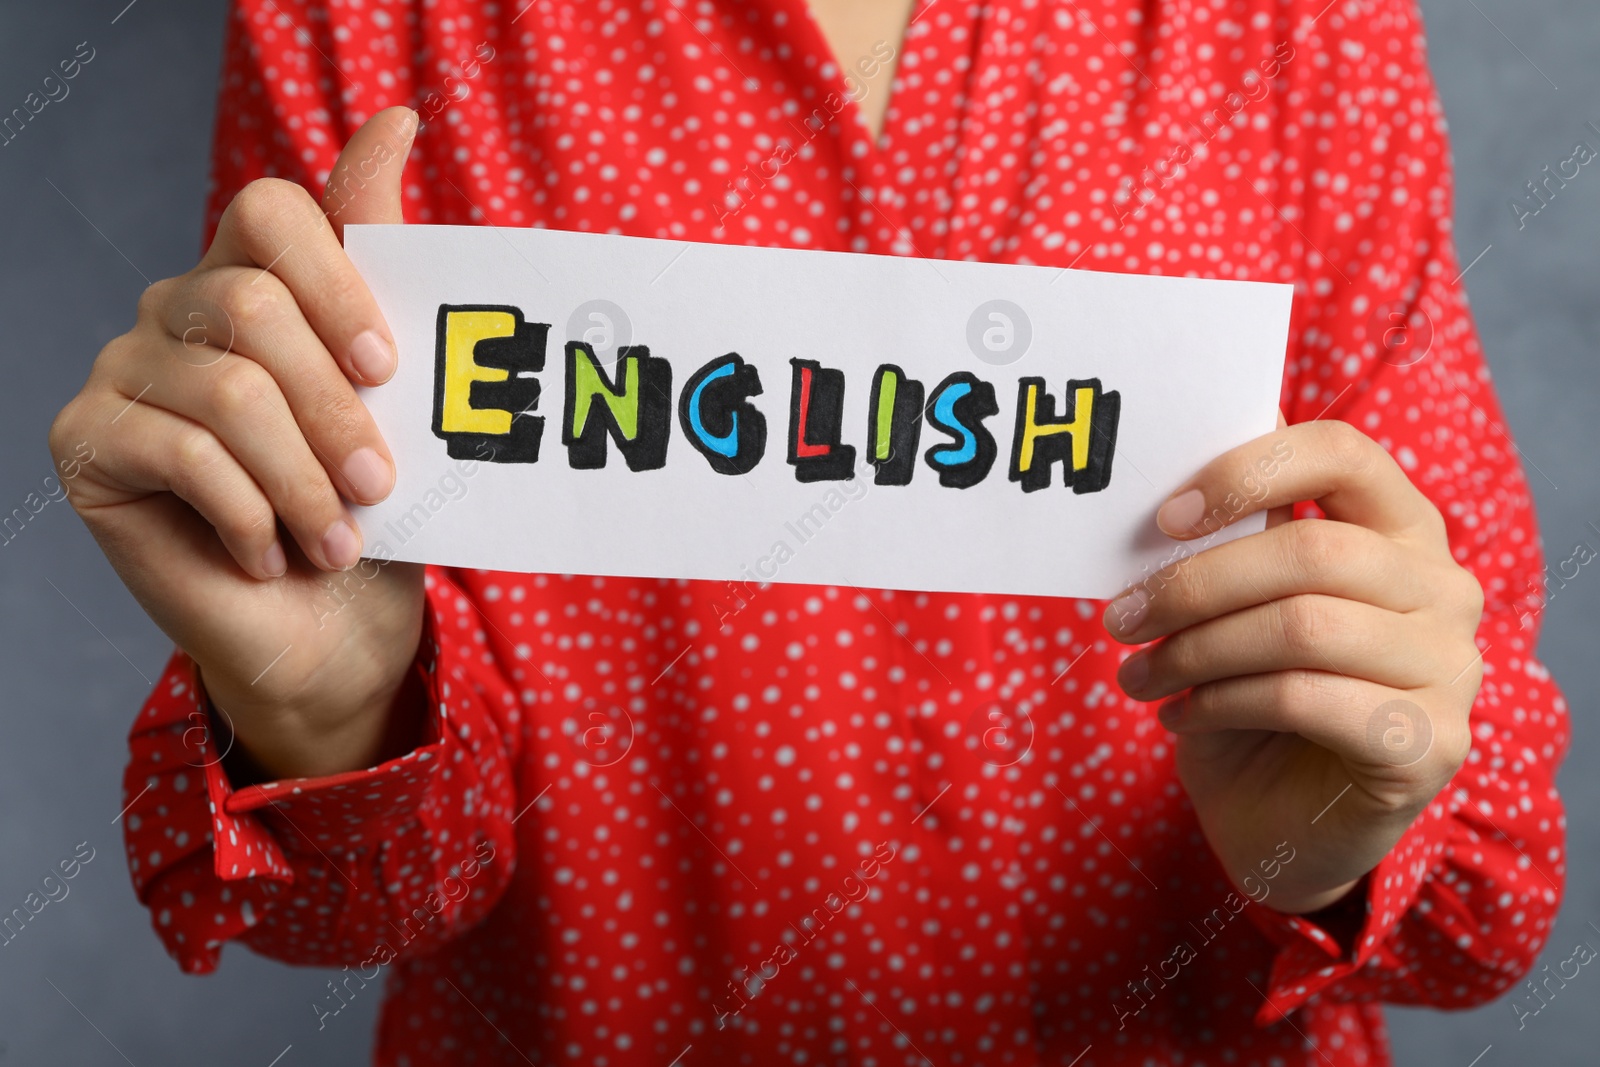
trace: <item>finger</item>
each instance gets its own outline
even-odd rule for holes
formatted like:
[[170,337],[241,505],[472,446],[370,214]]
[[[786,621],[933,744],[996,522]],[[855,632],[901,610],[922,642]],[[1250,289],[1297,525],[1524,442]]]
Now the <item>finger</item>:
[[403,224],[403,198],[401,180],[403,167],[418,128],[418,115],[407,107],[392,107],[372,116],[348,141],[332,169],[321,200],[321,206],[341,242],[346,224]]
[[[1268,530],[1293,520],[1293,505],[1283,505],[1268,510],[1266,524]],[[1288,426],[1287,421],[1280,408],[1277,417],[1277,429],[1281,430]]]
[[1291,522],[1196,553],[1151,576],[1110,602],[1103,616],[1107,631],[1126,643],[1143,643],[1241,609],[1298,594],[1318,593],[1366,603],[1401,613],[1428,605],[1433,591],[1410,555],[1394,541],[1362,527],[1330,520],[1305,519]]
[[336,222],[299,185],[276,179],[260,179],[245,187],[226,208],[215,239],[201,265],[203,269],[235,265],[272,271],[286,283],[309,323],[349,377],[367,384],[378,384],[390,378],[397,363],[393,336],[368,288],[340,245],[343,228],[349,222],[400,221],[400,173],[415,130],[415,113],[405,108],[391,108],[372,118],[351,139],[335,168],[336,181],[327,193]]
[[1434,779],[1446,779],[1465,760],[1471,741],[1465,718],[1431,713],[1414,693],[1318,671],[1293,671],[1226,679],[1202,686],[1163,704],[1157,715],[1167,729],[1197,741],[1222,731],[1255,730],[1298,735],[1337,754],[1373,768],[1412,768],[1407,774]]
[[1404,616],[1354,601],[1319,595],[1302,595],[1247,608],[1183,630],[1127,658],[1118,670],[1118,680],[1127,694],[1139,700],[1158,700],[1194,686],[1230,677],[1299,669],[1325,671],[1399,688],[1419,688],[1436,681],[1441,668],[1430,662],[1414,638],[1415,623]]
[[1431,502],[1412,484],[1398,464],[1377,443],[1347,424],[1330,420],[1304,423],[1277,430],[1219,456],[1162,505],[1157,515],[1158,526],[1171,537],[1186,539],[1203,536],[1256,512],[1308,500],[1315,501],[1327,516],[1398,538],[1421,537],[1445,545],[1443,520]]
[[97,475],[110,478],[128,489],[150,493],[171,492],[192,507],[213,528],[233,559],[249,574],[262,580],[282,576],[287,568],[286,554],[278,539],[273,507],[251,476],[215,435],[198,423],[141,402],[118,412],[107,406],[106,447],[97,450]]
[[[238,353],[219,353],[219,357],[204,366],[192,366],[158,380],[141,399],[207,428],[250,475],[309,559],[319,568],[341,571],[359,560],[360,536],[325,469],[314,452],[272,374],[260,364]],[[349,387],[329,362],[326,367],[347,391]]]
[[[233,366],[220,376],[206,363],[218,349],[256,362],[272,379],[286,401],[296,427],[342,494],[362,504],[375,503],[387,496],[395,482],[392,456],[364,404],[302,314],[287,286],[272,274],[234,266],[199,272],[183,279],[172,298],[164,303],[164,325],[183,347],[173,353],[190,367],[168,378],[190,378],[187,382],[173,381],[174,388],[190,400],[181,413],[211,425],[199,406],[208,395],[221,404],[253,399],[258,389],[241,397],[230,396],[228,388],[247,385],[248,371]],[[191,324],[189,307],[219,308],[227,322],[225,331]]]
[[1405,692],[1362,680],[1316,670],[1300,670],[1229,678],[1202,686],[1161,706],[1158,713],[1163,726],[1176,733],[1194,734],[1233,730],[1256,730],[1297,734],[1336,753],[1351,753],[1365,744],[1366,721],[1371,711],[1391,700],[1407,698]]

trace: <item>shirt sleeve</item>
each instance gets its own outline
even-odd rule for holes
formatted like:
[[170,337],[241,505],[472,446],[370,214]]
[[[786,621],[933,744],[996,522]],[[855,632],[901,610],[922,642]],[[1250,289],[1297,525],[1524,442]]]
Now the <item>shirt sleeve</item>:
[[[345,142],[368,118],[391,105],[415,105],[411,65],[391,55],[371,54],[372,43],[332,32],[322,4],[312,0],[233,0],[225,34],[221,80],[214,130],[204,232],[208,244],[226,207],[246,184],[266,176],[295,182],[319,199]],[[417,176],[408,175],[403,188],[410,221],[429,221],[424,217],[412,217],[412,206],[421,194]],[[384,77],[351,81],[342,71],[368,69],[382,63]]]
[[[364,965],[382,945],[403,946],[396,954],[427,951],[479,920],[499,897],[514,865],[511,830],[518,706],[484,646],[482,621],[451,575],[430,569],[424,634],[405,699],[427,701],[424,744],[405,756],[356,773],[234,789],[221,762],[225,745],[187,655],[176,654],[133,725],[126,779],[124,830],[133,883],[167,949],[187,972],[214,970],[223,942],[238,938],[264,954],[296,963]],[[364,94],[340,75],[340,69],[374,61],[334,34],[311,0],[264,4],[235,0],[227,22],[205,227],[208,243],[226,206],[247,183],[266,176],[290,180],[318,194],[350,132],[372,113],[409,98],[409,67],[398,63],[392,85]]]
[[236,938],[264,955],[299,964],[371,967],[436,948],[483,918],[498,901],[514,869],[515,775],[521,719],[514,691],[501,676],[476,608],[448,573],[429,569],[424,633],[408,698],[427,701],[426,735],[416,750],[370,769],[320,778],[289,780],[235,789],[223,767],[228,731],[214,725],[191,660],[177,652],[134,723],[124,784],[124,832],[132,881],[168,951],[186,972],[203,973],[216,969],[222,944]]
[[1420,18],[1411,0],[1382,0],[1370,5],[1332,5],[1313,28],[1293,37],[1295,54],[1274,89],[1288,147],[1279,173],[1256,183],[1297,243],[1305,267],[1296,297],[1283,406],[1290,424],[1317,418],[1345,420],[1379,442],[1443,514],[1454,559],[1478,577],[1487,603],[1477,638],[1484,679],[1471,715],[1472,750],[1462,769],[1344,904],[1323,915],[1296,917],[1261,908],[1247,909],[1278,947],[1258,1021],[1267,1024],[1304,1005],[1372,999],[1449,1008],[1478,1005],[1504,992],[1529,969],[1551,932],[1564,881],[1564,814],[1553,782],[1570,737],[1565,700],[1535,653],[1543,585],[1543,557],[1521,453],[1507,431],[1468,308],[1452,234],[1453,184],[1444,119],[1428,70]]

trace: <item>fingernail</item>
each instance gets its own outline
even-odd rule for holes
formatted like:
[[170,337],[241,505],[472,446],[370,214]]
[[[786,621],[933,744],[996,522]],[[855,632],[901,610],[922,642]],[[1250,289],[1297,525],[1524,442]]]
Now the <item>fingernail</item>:
[[287,564],[285,552],[280,542],[275,540],[262,556],[262,567],[265,573],[274,578],[282,576],[287,571]]
[[397,367],[397,357],[391,344],[374,330],[367,330],[358,335],[351,343],[349,356],[353,369],[367,382],[380,385],[391,377]]
[[371,447],[362,447],[351,453],[345,460],[341,469],[357,499],[365,503],[376,502],[387,496],[393,484],[393,467]]
[[1169,700],[1160,705],[1157,713],[1159,721],[1166,727],[1170,729],[1174,727],[1182,720],[1183,714],[1187,706],[1188,696],[1185,694]]
[[1118,634],[1129,634],[1137,630],[1148,611],[1150,603],[1150,596],[1143,586],[1139,586],[1115,600],[1108,606],[1103,621],[1107,628]]
[[1194,531],[1204,515],[1205,503],[1203,493],[1197,489],[1190,489],[1167,501],[1157,512],[1156,521],[1159,528],[1170,536],[1180,536]]
[[360,544],[359,537],[354,530],[346,521],[337,521],[329,528],[322,540],[323,553],[329,565],[341,570],[347,569],[355,564],[359,558]]
[[1119,680],[1124,691],[1131,696],[1135,696],[1145,688],[1150,676],[1150,668],[1147,654],[1139,651],[1125,660],[1119,671]]

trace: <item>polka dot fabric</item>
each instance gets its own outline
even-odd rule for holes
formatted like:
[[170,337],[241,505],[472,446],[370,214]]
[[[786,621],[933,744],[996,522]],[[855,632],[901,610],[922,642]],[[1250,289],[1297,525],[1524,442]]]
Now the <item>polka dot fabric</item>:
[[[376,1061],[383,1065],[538,1064],[1386,1064],[1380,1002],[1475,1005],[1512,986],[1548,937],[1563,875],[1563,815],[1552,781],[1567,744],[1567,712],[1522,615],[1543,566],[1527,487],[1492,391],[1458,277],[1445,130],[1410,0],[920,1],[903,47],[883,137],[871,139],[802,0],[481,3],[470,0],[238,0],[228,31],[210,218],[250,179],[277,174],[319,191],[347,135],[379,108],[407,103],[426,120],[405,175],[406,218],[1286,282],[1298,289],[1282,401],[1288,419],[1343,418],[1384,444],[1445,515],[1456,556],[1485,586],[1484,677],[1467,765],[1355,894],[1325,914],[1295,918],[1252,903],[1238,910],[1174,774],[1171,738],[1112,682],[1123,651],[1103,633],[1097,602],[773,585],[737,602],[716,584],[432,570],[414,692],[432,706],[428,742],[406,757],[357,774],[234,789],[197,726],[206,703],[181,652],[135,722],[126,785],[129,868],[159,935],[186,971],[211,971],[229,939],[287,961],[347,967],[346,984],[387,976]],[[1426,319],[1424,340],[1387,338],[1394,306]],[[1170,974],[1178,943],[1195,957]]]

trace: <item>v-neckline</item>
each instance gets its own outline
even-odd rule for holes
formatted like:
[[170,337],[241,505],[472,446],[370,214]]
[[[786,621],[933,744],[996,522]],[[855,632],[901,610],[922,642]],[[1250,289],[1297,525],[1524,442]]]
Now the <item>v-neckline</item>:
[[874,135],[859,101],[850,96],[844,80],[846,69],[814,14],[808,0],[780,0],[787,7],[791,22],[798,20],[806,26],[803,33],[808,39],[802,43],[820,66],[831,63],[835,70],[835,76],[823,86],[828,92],[837,93],[845,102],[833,121],[843,121],[852,138],[863,146],[862,162],[870,167],[886,155],[895,126],[896,83],[900,81],[906,43],[921,15],[939,0],[913,0],[908,19],[895,52],[895,73],[883,91],[889,95],[884,111],[882,128]]

